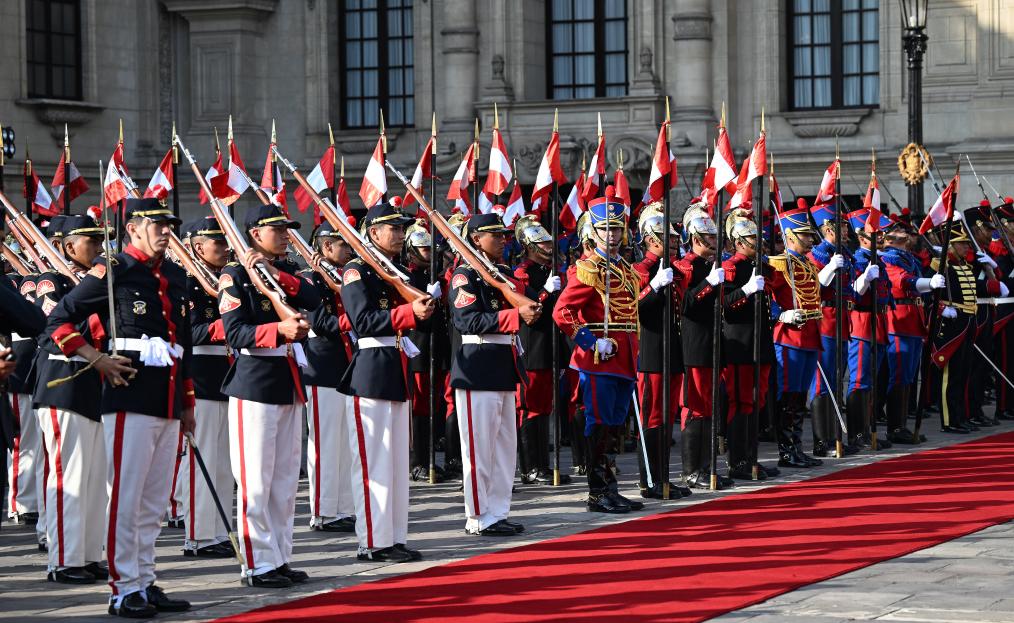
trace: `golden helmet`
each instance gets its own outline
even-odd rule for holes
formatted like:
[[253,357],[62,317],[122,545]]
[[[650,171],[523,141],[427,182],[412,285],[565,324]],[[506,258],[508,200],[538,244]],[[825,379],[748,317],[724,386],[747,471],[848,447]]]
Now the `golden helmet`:
[[406,230],[406,236],[405,240],[407,246],[416,248],[423,247],[431,247],[432,239],[430,234],[424,226],[424,219],[416,219]]
[[691,203],[684,213],[682,219],[684,231],[687,231],[690,223],[692,220],[703,217],[710,219],[708,214],[706,202]]
[[459,212],[454,212],[447,220],[450,227],[456,231],[461,236],[464,224],[468,220],[467,216]]
[[530,245],[545,242],[552,242],[552,235],[545,229],[534,215],[527,215],[518,218],[514,226],[515,237],[520,244],[526,247]]
[[593,240],[593,234],[588,211],[584,211],[579,217],[577,221],[576,228],[579,240],[583,243],[589,242]]
[[[642,209],[638,219],[638,229],[643,239],[649,235],[659,237],[663,236],[665,219],[662,202],[657,201],[648,204]],[[670,222],[669,229],[670,235],[676,236],[675,230]]]
[[732,240],[734,229],[739,222],[744,221],[752,222],[752,211],[742,207],[738,207],[731,210],[729,214],[725,217],[726,236]]

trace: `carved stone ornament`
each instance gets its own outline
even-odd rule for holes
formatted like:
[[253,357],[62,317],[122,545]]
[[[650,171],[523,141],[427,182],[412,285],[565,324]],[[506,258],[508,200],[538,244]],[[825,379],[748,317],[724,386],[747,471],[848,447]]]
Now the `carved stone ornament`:
[[491,63],[492,75],[493,79],[503,81],[504,79],[504,74],[505,62],[503,56],[499,54],[495,54],[492,58]]
[[674,28],[673,38],[677,41],[684,40],[710,40],[712,37],[712,18],[710,14],[706,13],[689,13],[685,14],[678,14],[673,16]]
[[914,143],[909,143],[902,150],[898,158],[898,168],[901,176],[908,186],[920,183],[924,181],[928,175],[930,166],[932,165],[932,157],[928,151],[922,146]]

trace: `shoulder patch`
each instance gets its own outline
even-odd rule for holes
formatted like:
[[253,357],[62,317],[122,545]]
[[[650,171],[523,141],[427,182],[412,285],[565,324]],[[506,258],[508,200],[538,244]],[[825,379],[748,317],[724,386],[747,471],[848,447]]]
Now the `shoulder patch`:
[[39,282],[36,288],[36,296],[43,296],[54,292],[56,288],[54,282],[48,279],[46,279]]
[[465,289],[459,289],[457,296],[454,301],[454,306],[459,309],[464,308],[475,302],[476,296],[467,292]]
[[19,291],[23,296],[27,296],[32,293],[36,290],[36,282],[29,280],[27,280],[21,284]]
[[239,308],[242,304],[241,300],[231,295],[227,291],[222,291],[218,305],[219,313],[223,315],[234,310]]
[[223,273],[219,279],[219,288],[222,289],[233,286],[234,282],[232,275],[227,273]]
[[459,273],[452,278],[451,285],[451,289],[462,287],[468,284],[469,282],[468,278],[463,274]]
[[343,274],[343,283],[346,285],[361,280],[361,275],[358,269],[354,268],[347,268]]
[[42,309],[45,315],[48,317],[57,305],[57,302],[50,298],[51,297],[46,296],[43,300]]
[[95,277],[99,279],[103,279],[106,275],[107,269],[105,264],[100,263],[92,266],[92,267],[87,274]]

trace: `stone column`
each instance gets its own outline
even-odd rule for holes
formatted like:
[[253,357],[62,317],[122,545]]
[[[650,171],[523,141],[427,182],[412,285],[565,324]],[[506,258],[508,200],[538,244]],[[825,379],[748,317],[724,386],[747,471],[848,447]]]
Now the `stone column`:
[[478,62],[479,58],[478,37],[479,33],[476,20],[477,3],[472,0],[444,0],[443,5],[441,39],[442,69],[440,73],[444,76],[443,94],[437,94],[443,118],[441,123],[447,131],[470,131],[474,123],[475,113],[474,104],[478,96]]
[[674,123],[713,120],[715,116],[713,103],[712,20],[710,0],[677,0],[675,14],[672,18],[674,25],[675,56],[673,66],[674,79],[673,88],[669,91],[674,95],[673,118]]

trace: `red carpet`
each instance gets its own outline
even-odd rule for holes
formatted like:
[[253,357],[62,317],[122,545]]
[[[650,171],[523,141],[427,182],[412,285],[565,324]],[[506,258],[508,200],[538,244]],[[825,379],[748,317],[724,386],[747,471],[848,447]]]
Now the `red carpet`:
[[882,461],[809,480],[725,498],[574,535],[460,561],[409,575],[369,583],[263,608],[222,620],[238,623],[323,620],[419,622],[480,621],[702,621],[841,574],[959,537],[1014,518],[1014,433],[1005,433],[980,440]]

